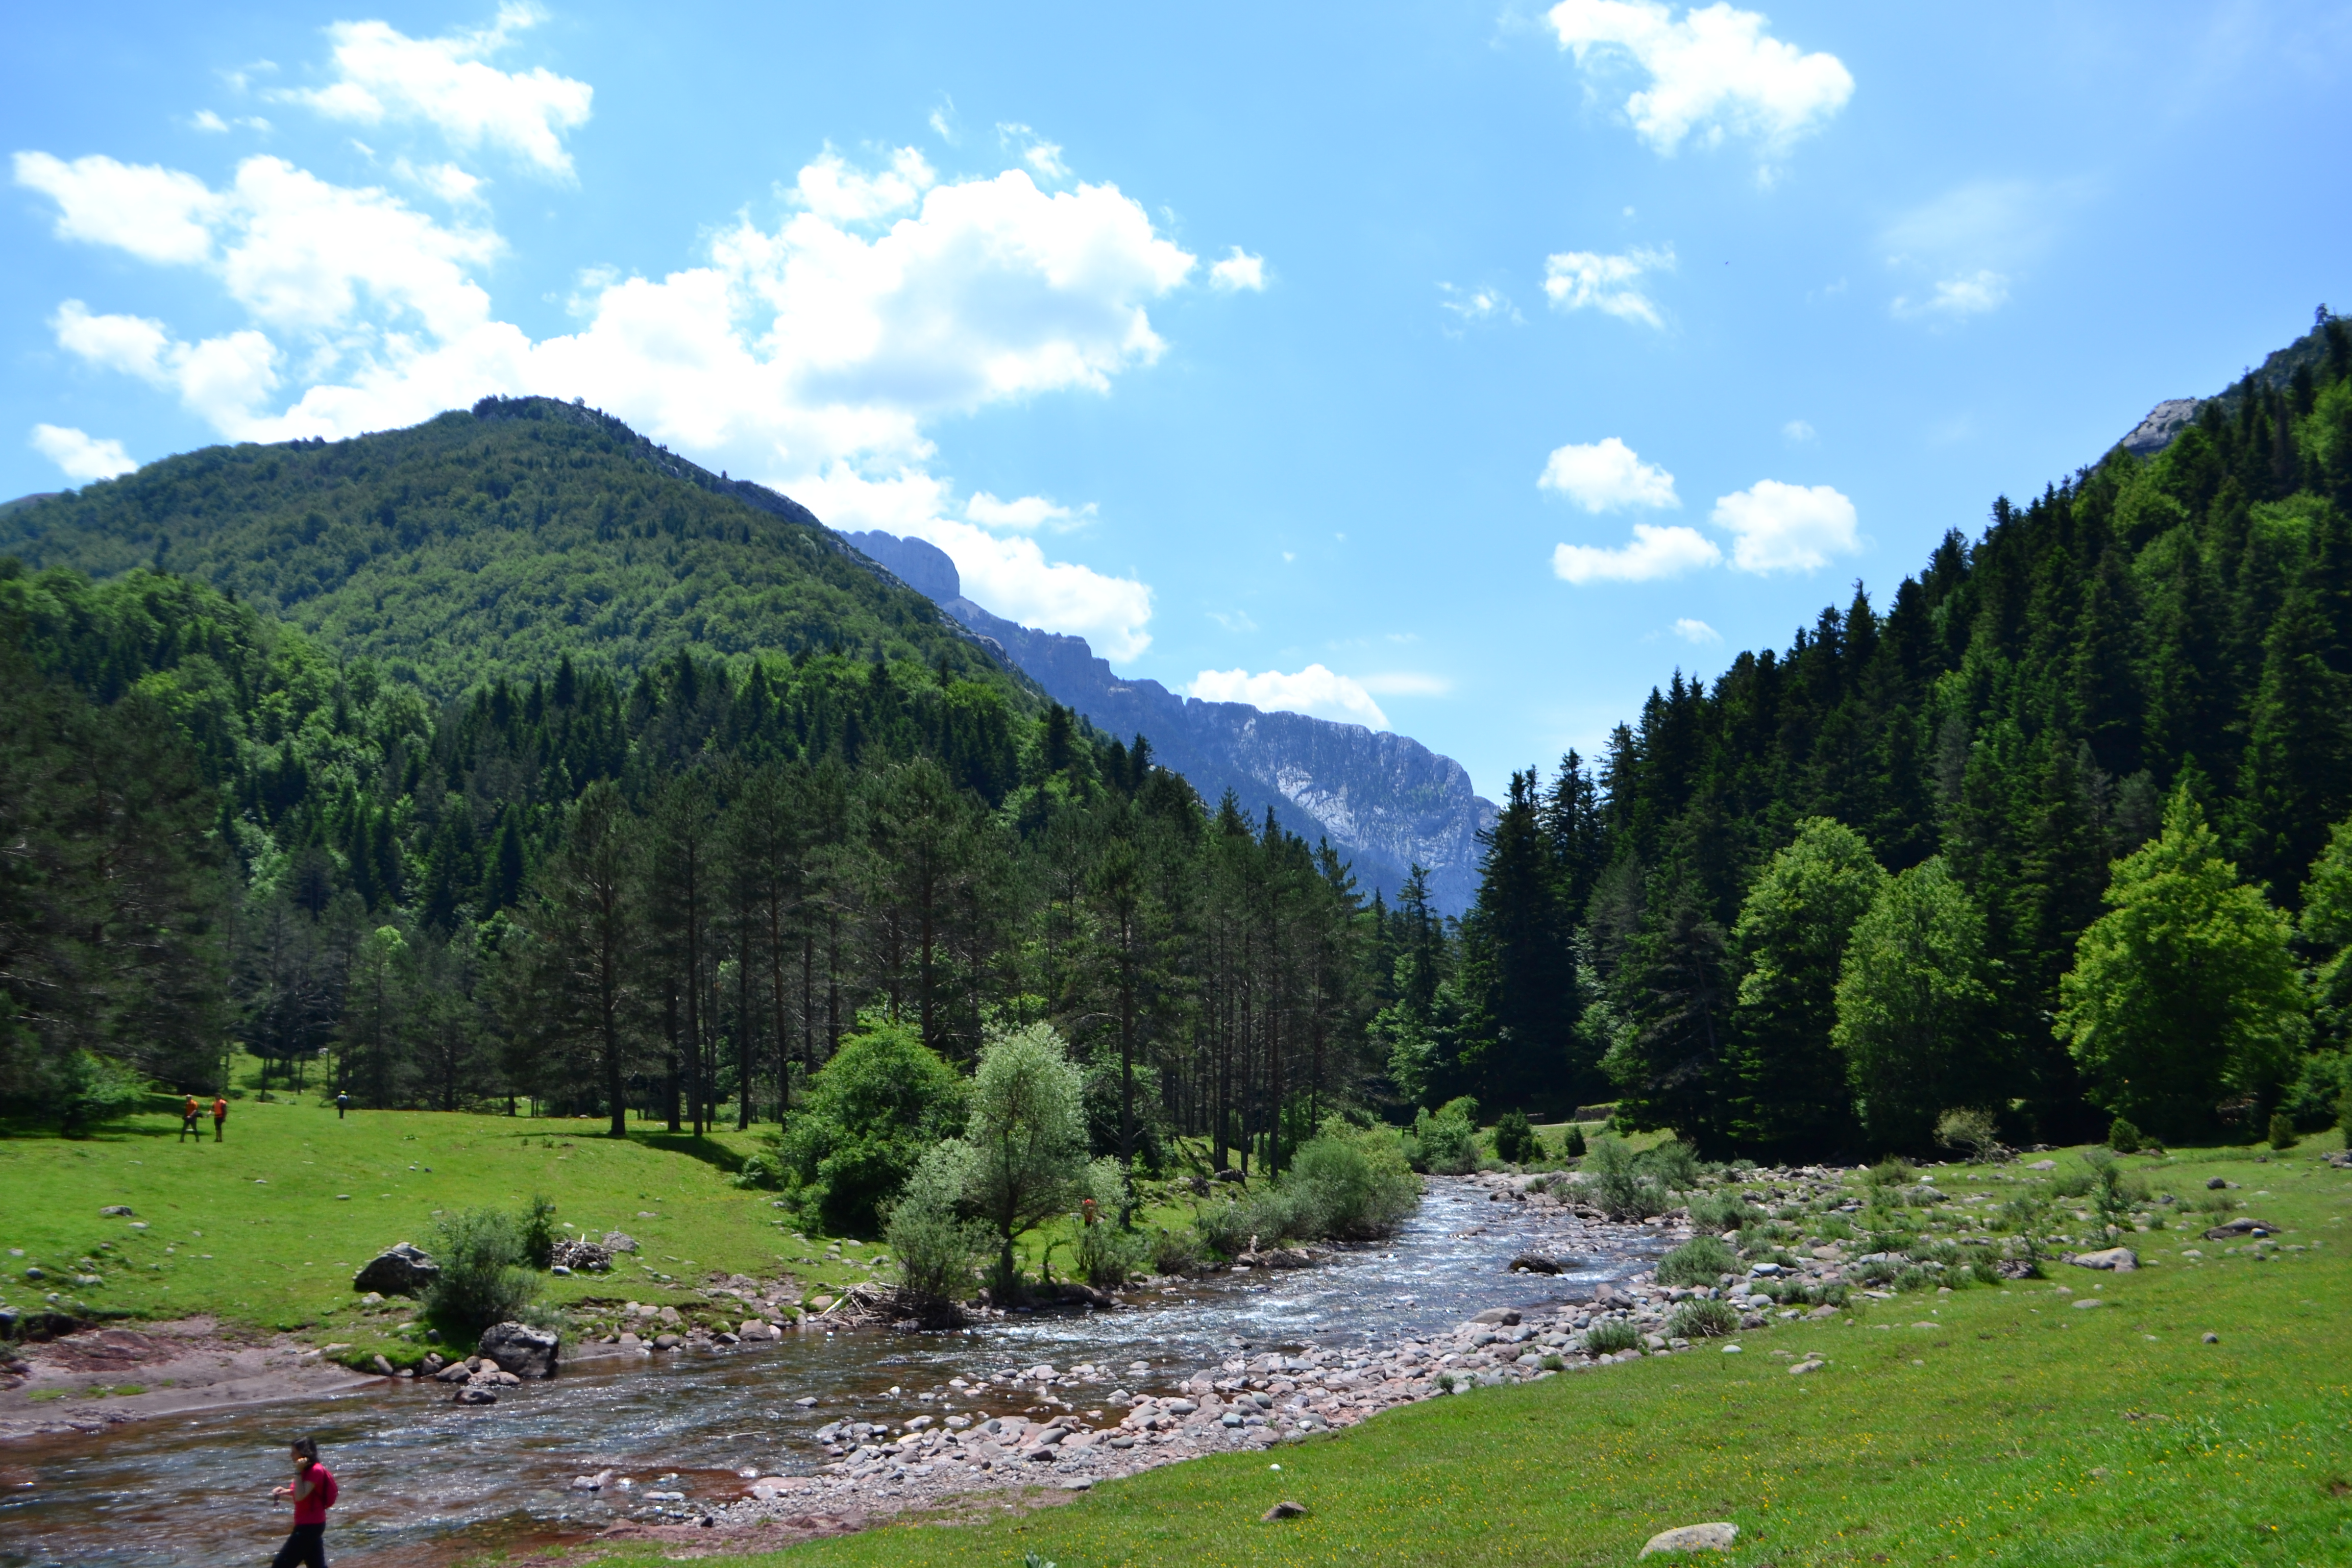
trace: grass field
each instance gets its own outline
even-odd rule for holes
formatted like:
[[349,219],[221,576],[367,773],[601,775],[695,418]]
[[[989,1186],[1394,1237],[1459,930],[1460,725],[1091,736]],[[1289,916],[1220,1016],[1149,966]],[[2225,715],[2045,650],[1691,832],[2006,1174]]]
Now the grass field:
[[[656,1304],[684,1303],[708,1270],[794,1276],[813,1293],[870,1277],[867,1268],[795,1238],[768,1194],[734,1188],[728,1173],[758,1135],[724,1132],[704,1142],[648,1130],[623,1142],[605,1138],[604,1122],[437,1113],[352,1111],[345,1120],[314,1103],[236,1101],[222,1142],[215,1143],[208,1116],[201,1142],[180,1142],[176,1116],[139,1116],[83,1140],[25,1137],[0,1139],[0,1248],[5,1252],[0,1298],[21,1309],[37,1309],[50,1291],[103,1312],[157,1319],[211,1312],[226,1321],[354,1343],[363,1355],[415,1310],[396,1301],[376,1315],[360,1311],[351,1276],[380,1249],[404,1239],[429,1247],[434,1217],[446,1211],[489,1205],[513,1209],[543,1194],[580,1235],[625,1229],[642,1248],[608,1275],[548,1279],[548,1299],[556,1305],[623,1296]],[[98,1210],[128,1205],[146,1228]]]
[[[796,1568],[1023,1563],[1028,1553],[1066,1568],[1124,1564],[1629,1564],[1650,1534],[1677,1525],[1722,1519],[1740,1525],[1738,1549],[1704,1561],[1754,1565],[1961,1563],[2002,1565],[2317,1564],[2352,1563],[2352,1179],[2314,1158],[2329,1138],[2261,1163],[2247,1151],[2191,1152],[2131,1167],[2184,1195],[2215,1173],[2242,1184],[2243,1212],[2288,1227],[2268,1262],[2177,1229],[2134,1237],[2150,1267],[2118,1276],[2055,1265],[2053,1279],[1873,1302],[1844,1320],[1743,1335],[1738,1355],[1710,1349],[1409,1406],[1347,1433],[1255,1454],[1205,1458],[1101,1487],[1069,1505],[971,1526],[900,1525],[745,1561]],[[1259,1514],[1283,1498],[1307,1504],[1307,1518],[1260,1524]],[[1822,1372],[1792,1378],[1781,1352],[1829,1357]]]

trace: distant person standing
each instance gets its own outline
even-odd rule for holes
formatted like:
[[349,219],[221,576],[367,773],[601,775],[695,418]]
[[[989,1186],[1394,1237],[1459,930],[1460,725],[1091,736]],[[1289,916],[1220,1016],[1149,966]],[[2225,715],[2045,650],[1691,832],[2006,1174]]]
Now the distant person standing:
[[302,1437],[290,1446],[295,1468],[295,1481],[274,1489],[272,1496],[289,1498],[294,1508],[292,1531],[273,1560],[273,1568],[327,1568],[322,1539],[329,1509],[337,1501],[338,1489],[335,1478],[320,1458],[315,1438]]
[[338,1092],[335,1101],[339,1120],[344,1119],[349,1105],[349,1096],[347,1090]]
[[196,1134],[200,1139],[199,1118],[201,1113],[198,1101],[192,1093],[185,1097],[183,1111],[183,1123],[179,1141],[184,1142],[190,1134]]
[[228,1106],[224,1096],[216,1096],[212,1110],[215,1127],[215,1142],[223,1141],[225,1123],[228,1111]]

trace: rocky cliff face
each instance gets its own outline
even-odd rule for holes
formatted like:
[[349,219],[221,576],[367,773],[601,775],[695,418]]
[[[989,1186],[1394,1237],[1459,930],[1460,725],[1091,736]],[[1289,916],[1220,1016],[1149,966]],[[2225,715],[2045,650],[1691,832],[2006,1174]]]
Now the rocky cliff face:
[[1111,734],[1145,734],[1160,763],[1183,774],[1213,806],[1229,788],[1246,815],[1260,819],[1270,805],[1284,826],[1311,841],[1326,837],[1351,863],[1360,885],[1392,896],[1413,863],[1427,868],[1433,904],[1448,914],[1465,910],[1475,892],[1480,848],[1475,835],[1494,822],[1497,807],[1474,794],[1465,769],[1409,738],[1300,715],[1181,697],[1154,680],[1122,680],[1083,638],[1043,632],[1005,620],[961,595],[952,560],[925,542],[872,532],[844,535],[848,542],[937,603],[1058,700]]

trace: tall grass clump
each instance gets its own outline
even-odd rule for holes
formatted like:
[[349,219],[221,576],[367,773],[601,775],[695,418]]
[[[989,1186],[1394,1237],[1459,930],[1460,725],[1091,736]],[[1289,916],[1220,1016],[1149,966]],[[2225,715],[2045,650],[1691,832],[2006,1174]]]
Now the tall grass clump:
[[1584,1341],[1587,1350],[1595,1354],[1617,1353],[1637,1348],[1642,1342],[1641,1332],[1631,1321],[1612,1317],[1595,1322],[1585,1331]]
[[1684,1303],[1669,1321],[1668,1333],[1672,1336],[1694,1340],[1724,1336],[1737,1331],[1740,1323],[1738,1311],[1727,1302],[1719,1300],[1696,1300]]
[[1670,1205],[1666,1184],[1621,1139],[1606,1133],[1593,1138],[1585,1169],[1597,1203],[1609,1218],[1620,1221],[1641,1220],[1664,1212]]
[[1658,1284],[1673,1287],[1713,1286],[1722,1275],[1738,1270],[1738,1260],[1727,1245],[1715,1236],[1698,1235],[1662,1257],[1655,1269]]

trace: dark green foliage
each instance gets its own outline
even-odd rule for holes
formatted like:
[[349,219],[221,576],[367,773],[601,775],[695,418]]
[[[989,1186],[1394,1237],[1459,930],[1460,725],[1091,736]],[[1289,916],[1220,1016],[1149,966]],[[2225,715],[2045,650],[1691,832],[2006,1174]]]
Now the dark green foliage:
[[2139,1153],[2144,1144],[2144,1135],[2132,1122],[2122,1117],[2116,1117],[2110,1125],[2106,1140],[2107,1147],[2119,1154]]
[[1564,1159],[1578,1160],[1583,1158],[1587,1152],[1587,1142],[1581,1123],[1570,1122],[1563,1137],[1561,1152]]
[[1417,1112],[1407,1149],[1411,1165],[1414,1170],[1441,1174],[1461,1174],[1477,1169],[1478,1158],[1475,1132],[1476,1102],[1466,1096],[1448,1102],[1433,1113],[1425,1108]]
[[519,1245],[521,1260],[530,1268],[543,1269],[550,1267],[555,1245],[562,1237],[558,1234],[555,1204],[541,1194],[534,1194],[523,1212],[519,1226]]
[[832,649],[867,651],[1010,689],[985,653],[953,631],[927,599],[881,582],[809,513],[772,492],[706,473],[599,414],[542,399],[494,400],[413,426],[340,442],[208,447],[0,515],[0,553],[108,579],[164,559],[176,574],[211,584],[266,615],[279,615],[343,658],[365,657],[441,700],[457,700],[488,679],[549,678],[567,655],[623,673],[653,668],[686,651],[704,660]]
[[881,1208],[900,1188],[926,1152],[962,1131],[964,1089],[955,1072],[905,1026],[879,1024],[845,1037],[835,1054],[812,1080],[805,1103],[792,1113],[775,1141],[780,1160],[798,1200],[818,1223],[835,1234],[873,1235],[879,1227]]
[[1728,1302],[1710,1299],[1687,1301],[1678,1308],[1669,1322],[1669,1336],[1696,1340],[1725,1336],[1736,1332],[1739,1326],[1739,1314]]
[[470,1339],[492,1324],[515,1319],[529,1307],[537,1293],[537,1281],[526,1265],[522,1227],[505,1211],[484,1208],[459,1211],[437,1220],[429,1249],[440,1270],[424,1296],[426,1312],[442,1329]]
[[2283,1151],[2293,1148],[2299,1141],[2293,1116],[2284,1110],[2273,1113],[2269,1121],[2267,1136],[2269,1143],[2273,1150]]
[[1541,1143],[1524,1111],[1514,1110],[1506,1112],[1497,1120],[1493,1135],[1493,1148],[1496,1159],[1510,1163],[1526,1163],[1541,1156]]

